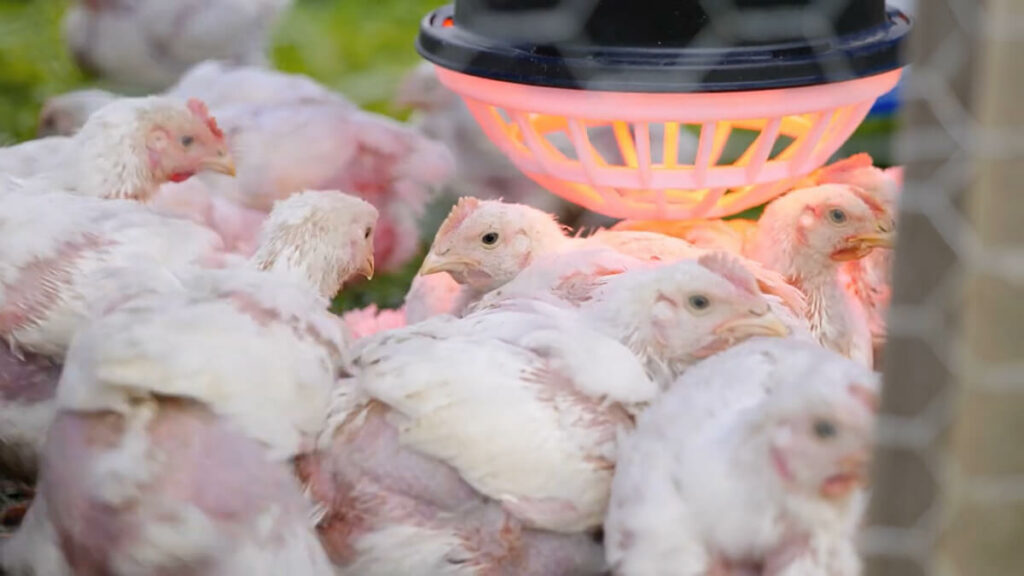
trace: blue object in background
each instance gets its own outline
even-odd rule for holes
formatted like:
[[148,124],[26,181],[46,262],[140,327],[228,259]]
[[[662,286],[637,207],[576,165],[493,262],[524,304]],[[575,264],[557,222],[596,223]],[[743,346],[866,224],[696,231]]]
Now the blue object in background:
[[868,117],[889,116],[898,112],[902,102],[902,95],[903,89],[910,71],[909,67],[904,73],[900,80],[894,88],[880,97],[878,99],[868,113]]

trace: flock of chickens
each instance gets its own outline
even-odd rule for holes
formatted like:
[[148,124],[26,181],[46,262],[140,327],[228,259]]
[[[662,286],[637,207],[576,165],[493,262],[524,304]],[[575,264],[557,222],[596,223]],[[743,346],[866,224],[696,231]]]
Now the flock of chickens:
[[[55,97],[42,110],[39,139],[0,150],[0,333],[9,346],[0,346],[0,476],[22,483],[32,503],[3,511],[19,528],[0,542],[0,572],[13,575],[218,575],[855,576],[861,571],[854,540],[863,513],[879,388],[877,348],[884,341],[895,206],[902,176],[859,154],[816,171],[766,207],[759,221],[620,222],[582,236],[559,223],[573,212],[489,153],[464,108],[423,66],[411,73],[398,99],[424,111],[409,125],[366,112],[308,78],[273,71],[259,57],[266,28],[289,2],[89,0],[68,14],[69,39],[79,60],[115,79],[137,79],[156,95],[133,98],[94,89]],[[423,210],[442,187],[461,196],[438,230],[401,309],[329,312],[330,300],[346,283],[406,264],[417,252]],[[239,13],[239,28],[213,34],[194,13],[213,8]],[[173,33],[207,39],[205,54],[175,54]],[[108,46],[113,29],[150,50],[121,54]],[[146,17],[165,22],[179,8],[173,30],[147,28]]]

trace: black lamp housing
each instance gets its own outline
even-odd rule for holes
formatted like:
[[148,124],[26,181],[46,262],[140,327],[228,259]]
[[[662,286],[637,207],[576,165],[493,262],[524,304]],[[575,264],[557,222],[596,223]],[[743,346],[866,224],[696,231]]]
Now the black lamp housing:
[[911,27],[910,18],[895,8],[887,11],[884,0],[455,0],[454,4],[441,7],[423,18],[416,48],[424,58],[444,68],[474,76],[534,86],[621,92],[679,93],[744,91],[814,85],[856,79],[898,69],[905,65],[904,44]]

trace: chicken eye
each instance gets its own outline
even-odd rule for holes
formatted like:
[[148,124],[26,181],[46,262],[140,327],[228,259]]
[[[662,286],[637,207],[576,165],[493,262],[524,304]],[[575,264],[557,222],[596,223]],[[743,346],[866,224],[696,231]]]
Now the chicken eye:
[[189,135],[188,135],[181,137],[181,143],[184,147],[188,147],[192,145],[194,141],[194,137]]
[[688,298],[688,304],[690,308],[696,311],[703,311],[709,308],[711,304],[710,299],[703,295],[693,295]]
[[832,438],[836,436],[838,432],[835,425],[827,420],[822,419],[814,421],[813,425],[813,432],[818,438],[824,440]]
[[484,245],[489,246],[494,246],[498,242],[499,236],[498,232],[488,232],[481,237],[481,241]]
[[364,233],[364,239],[369,239],[373,231],[371,227],[367,227]]
[[830,221],[837,224],[841,224],[847,221],[847,217],[846,212],[838,208],[834,208],[828,211],[828,217]]

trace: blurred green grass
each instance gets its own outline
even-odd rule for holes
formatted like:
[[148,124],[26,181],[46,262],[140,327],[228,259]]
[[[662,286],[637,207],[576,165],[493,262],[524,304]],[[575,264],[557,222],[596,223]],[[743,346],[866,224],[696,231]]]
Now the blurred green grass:
[[[275,33],[271,58],[281,70],[309,75],[368,109],[402,119],[403,112],[392,108],[390,100],[403,73],[420,60],[413,47],[420,20],[428,12],[447,0],[297,0]],[[71,60],[61,38],[61,18],[68,0],[0,0],[0,146],[25,140],[34,136],[39,110],[48,97],[74,89],[103,84],[82,74]],[[336,311],[374,303],[383,307],[398,306],[418,265],[418,259],[397,274],[379,276],[371,282],[351,286],[335,303]],[[843,157],[862,150],[871,153],[878,165],[891,165],[891,135],[897,125],[891,116],[868,119],[835,157]],[[758,207],[737,216],[752,219],[761,212]]]
[[[403,114],[391,108],[390,99],[402,74],[419,60],[414,43],[420,20],[426,13],[445,2],[441,0],[374,0],[370,1],[298,0],[275,32],[272,55],[275,66],[286,71],[306,74],[343,93],[366,108],[398,117]],[[47,97],[75,89],[102,84],[83,75],[71,60],[62,40],[61,17],[68,4],[67,0],[0,0],[0,145],[30,139],[34,135],[39,110]]]

